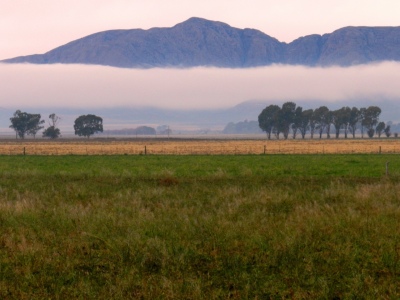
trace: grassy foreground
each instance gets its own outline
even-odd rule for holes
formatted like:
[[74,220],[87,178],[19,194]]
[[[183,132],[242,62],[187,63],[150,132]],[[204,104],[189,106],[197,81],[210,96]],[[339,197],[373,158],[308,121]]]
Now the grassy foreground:
[[[0,156],[0,299],[220,299],[307,299],[380,298],[395,299],[400,297],[400,155],[283,155],[261,156]],[[390,160],[390,175],[385,177],[385,163]]]

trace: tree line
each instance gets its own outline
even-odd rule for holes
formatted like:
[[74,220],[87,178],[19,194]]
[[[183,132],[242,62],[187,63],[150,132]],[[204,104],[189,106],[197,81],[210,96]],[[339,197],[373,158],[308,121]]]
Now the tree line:
[[[14,130],[17,138],[24,139],[28,134],[35,138],[38,132],[43,129],[45,121],[41,119],[41,114],[33,114],[17,110],[10,119],[11,123],[9,127]],[[75,135],[87,137],[88,138],[92,135],[98,132],[103,132],[103,119],[98,116],[90,114],[86,115],[82,115],[75,119],[74,126]],[[55,139],[61,136],[61,132],[58,125],[61,120],[61,118],[54,113],[49,115],[48,127],[43,132],[43,137]]]
[[370,106],[366,108],[349,107],[347,106],[333,111],[324,106],[314,109],[303,110],[302,106],[298,106],[293,102],[286,102],[280,107],[277,105],[269,105],[262,111],[258,117],[259,127],[266,133],[269,140],[274,135],[278,140],[282,135],[285,140],[291,134],[294,140],[299,135],[304,139],[306,134],[309,133],[312,139],[317,134],[321,139],[324,133],[328,139],[333,133],[338,139],[342,131],[346,139],[350,133],[355,139],[356,130],[360,129],[362,138],[366,134],[371,139],[376,133],[380,138],[383,133],[388,137],[391,137],[390,125],[387,125],[383,122],[379,122],[379,117],[381,113],[381,109],[377,106]]

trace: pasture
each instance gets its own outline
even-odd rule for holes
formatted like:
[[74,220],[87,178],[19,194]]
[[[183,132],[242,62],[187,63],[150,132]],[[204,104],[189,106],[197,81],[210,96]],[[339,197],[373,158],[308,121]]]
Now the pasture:
[[[170,155],[0,155],[0,299],[283,299],[400,298],[400,156],[393,154],[369,155],[365,154],[341,155]],[[385,175],[385,165],[389,161],[389,176]]]

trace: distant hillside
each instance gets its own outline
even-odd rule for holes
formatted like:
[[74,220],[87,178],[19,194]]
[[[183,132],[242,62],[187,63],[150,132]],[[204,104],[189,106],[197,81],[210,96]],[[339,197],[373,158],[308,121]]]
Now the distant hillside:
[[324,35],[311,35],[300,38],[288,44],[280,42],[276,39],[254,29],[240,29],[232,27],[224,23],[197,18],[192,18],[171,28],[154,28],[147,30],[138,29],[124,30],[113,30],[96,33],[74,41],[43,54],[31,55],[7,59],[1,62],[11,63],[54,64],[54,63],[103,65],[127,68],[179,67],[209,66],[235,68],[241,68],[270,65],[274,63],[313,66],[328,66],[332,65],[347,66],[387,60],[394,61],[400,61],[400,27],[346,27]]
[[226,134],[249,134],[262,133],[262,131],[259,126],[259,122],[257,121],[252,121],[244,120],[246,121],[236,123],[232,122],[228,123],[225,127],[222,132]]

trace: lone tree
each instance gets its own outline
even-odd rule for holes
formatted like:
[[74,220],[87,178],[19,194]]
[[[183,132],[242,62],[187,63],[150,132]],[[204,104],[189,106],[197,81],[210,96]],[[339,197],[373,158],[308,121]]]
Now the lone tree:
[[55,113],[53,113],[49,115],[50,122],[49,120],[49,127],[45,129],[43,133],[43,137],[48,137],[46,138],[54,139],[58,138],[61,134],[60,135],[60,130],[61,129],[57,128],[57,125],[61,119],[62,118],[58,117]]
[[44,120],[41,120],[41,114],[31,114],[26,112],[22,112],[18,109],[14,114],[12,118],[10,118],[11,124],[9,127],[13,129],[16,133],[16,138],[21,137],[19,138],[24,139],[26,135],[31,135],[36,136],[37,132],[43,128],[42,124],[44,123]]
[[92,135],[98,132],[103,132],[103,119],[100,117],[95,115],[89,114],[87,115],[82,115],[77,118],[74,125],[75,135],[82,136],[84,136],[88,138]]

